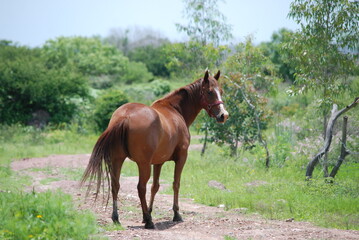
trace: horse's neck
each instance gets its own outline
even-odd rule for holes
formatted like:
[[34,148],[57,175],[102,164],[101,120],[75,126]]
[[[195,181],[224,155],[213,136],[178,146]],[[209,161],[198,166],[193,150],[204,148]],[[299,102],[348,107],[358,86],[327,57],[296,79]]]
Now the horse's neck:
[[196,84],[197,83],[193,83],[189,85],[178,90],[166,97],[156,102],[161,102],[176,110],[184,119],[188,128],[191,125],[199,113],[202,108],[200,101],[200,85]]

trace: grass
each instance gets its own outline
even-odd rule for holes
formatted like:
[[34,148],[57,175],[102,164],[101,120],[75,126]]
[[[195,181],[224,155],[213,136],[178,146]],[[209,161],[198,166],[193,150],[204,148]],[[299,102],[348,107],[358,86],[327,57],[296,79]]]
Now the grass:
[[0,192],[0,213],[2,217],[2,221],[0,221],[0,239],[7,239],[88,239],[97,232],[95,219],[94,215],[87,212],[79,212],[74,209],[70,196],[59,192],[32,193],[14,192]]
[[[293,154],[296,150],[294,146],[298,143],[295,134],[284,128],[274,127],[266,132],[270,137],[269,145],[272,156],[272,163],[271,168],[267,170],[264,166],[264,151],[260,146],[256,147],[249,152],[240,152],[241,156],[236,158],[228,157],[226,148],[210,144],[204,157],[200,157],[200,151],[190,151],[188,159],[183,171],[180,196],[194,198],[197,202],[212,206],[224,205],[226,209],[245,208],[248,213],[259,213],[269,219],[284,219],[293,218],[297,221],[309,221],[321,226],[345,229],[359,229],[359,173],[356,161],[350,161],[343,164],[333,184],[326,183],[322,177],[320,171],[316,170],[314,178],[310,181],[304,181],[304,175],[305,167],[308,161],[308,156],[303,153]],[[1,222],[1,237],[8,240],[15,232],[22,240],[25,235],[25,230],[21,230],[23,224],[27,224],[26,236],[35,236],[30,230],[37,234],[37,224],[39,220],[34,214],[48,211],[47,215],[56,214],[62,205],[50,206],[48,210],[31,207],[25,207],[21,214],[26,217],[17,230],[15,222],[19,220],[13,203],[28,202],[33,202],[39,205],[45,205],[55,199],[60,199],[74,211],[69,196],[61,193],[22,193],[22,186],[30,181],[27,177],[19,176],[10,170],[9,163],[14,159],[45,156],[51,154],[63,154],[90,153],[98,136],[94,134],[80,134],[72,129],[51,130],[39,131],[31,128],[16,126],[7,127],[1,126],[0,131],[0,176],[1,214],[5,216],[11,215],[5,223]],[[173,180],[174,162],[167,162],[162,169],[161,179],[170,184]],[[137,166],[134,162],[126,161],[123,166],[121,176],[136,176],[138,172]],[[92,222],[90,214],[85,213],[89,226],[78,229],[80,233],[70,233],[77,237],[83,234],[90,236],[95,233],[91,229],[97,225]],[[82,176],[82,170],[76,169],[59,169],[60,173],[70,179],[77,180]],[[229,191],[222,191],[208,186],[209,180],[215,180],[224,184]],[[60,225],[64,222],[61,217],[50,217],[51,223]],[[74,217],[70,214],[58,213],[68,221]],[[100,226],[106,231],[112,230],[110,226]],[[45,183],[57,180],[47,178]],[[165,192],[172,194],[171,187]],[[192,143],[200,143],[197,138]]]
[[[41,131],[30,127],[14,126],[0,126],[0,213],[1,217],[0,226],[0,239],[100,239],[101,237],[96,235],[99,231],[93,214],[88,212],[80,212],[75,209],[70,196],[61,192],[26,193],[21,190],[24,185],[29,185],[30,181],[29,177],[20,175],[10,170],[10,164],[13,159],[17,159],[33,157],[41,157],[52,154],[63,154],[86,153],[90,152],[96,139],[95,135],[81,135],[72,129],[52,130],[47,130]],[[72,178],[78,178],[78,169],[66,170],[60,169],[63,173]],[[42,184],[47,184],[58,179],[53,178],[43,179]],[[34,171],[51,171],[51,169],[45,168],[43,169],[34,169]]]
[[[222,150],[212,146],[202,159],[198,151],[191,151],[183,172],[181,186],[181,195],[187,197],[194,198],[197,202],[212,206],[224,204],[226,209],[241,208],[247,208],[249,213],[258,213],[270,219],[283,219],[293,218],[297,221],[309,221],[321,226],[345,229],[359,229],[359,175],[357,171],[347,171],[355,166],[355,164],[345,164],[340,171],[345,174],[338,175],[334,184],[325,183],[324,178],[318,177],[308,182],[304,180],[304,170],[302,166],[303,162],[289,162],[280,167],[273,167],[268,170],[259,166],[255,160],[246,162],[222,156],[218,152]],[[229,191],[223,191],[208,187],[209,180],[215,180],[224,184]],[[163,168],[164,176],[169,177]]]

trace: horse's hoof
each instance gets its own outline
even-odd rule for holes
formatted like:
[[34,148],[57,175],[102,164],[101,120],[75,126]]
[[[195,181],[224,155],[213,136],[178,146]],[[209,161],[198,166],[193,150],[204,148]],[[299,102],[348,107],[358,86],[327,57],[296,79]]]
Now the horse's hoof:
[[152,221],[148,221],[150,222],[146,222],[145,227],[145,229],[155,229],[155,227]]
[[115,224],[119,224],[120,226],[120,224],[119,220],[118,215],[113,215],[112,218],[113,223]]
[[177,213],[177,215],[176,213],[173,219],[173,222],[183,222],[183,220],[180,214]]
[[122,224],[118,221],[120,220],[113,220],[113,223],[116,225],[120,225]]

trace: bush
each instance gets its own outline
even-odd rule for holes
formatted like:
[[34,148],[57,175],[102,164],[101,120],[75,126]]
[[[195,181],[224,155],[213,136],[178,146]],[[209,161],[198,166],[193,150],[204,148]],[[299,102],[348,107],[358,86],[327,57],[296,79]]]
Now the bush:
[[150,85],[151,89],[153,89],[154,94],[156,97],[160,97],[169,92],[171,88],[169,82],[165,80],[154,80]]
[[141,62],[129,62],[127,66],[127,68],[124,74],[120,76],[118,76],[118,80],[127,84],[146,82],[147,82],[152,79],[153,79],[153,75],[147,69],[145,65]]
[[7,46],[0,46],[0,117],[0,123],[10,124],[17,123],[27,124],[32,120],[34,112],[42,111],[48,113],[50,122],[57,123],[70,121],[77,107],[74,100],[79,99],[84,99],[88,97],[88,86],[86,80],[73,69],[71,65],[56,69],[48,69],[41,55],[39,49],[30,49],[25,47]]
[[117,108],[124,104],[129,102],[127,95],[126,95],[121,91],[112,89],[105,92],[101,96],[97,98],[95,103],[94,118],[95,123],[96,121],[97,128],[98,130],[103,131],[106,129],[113,113]]
[[164,50],[165,45],[160,46],[146,45],[148,46],[139,47],[129,52],[129,59],[132,61],[143,62],[151,73],[152,73],[156,76],[165,77],[170,77],[170,73],[166,67],[167,61],[166,53],[165,55],[163,48]]

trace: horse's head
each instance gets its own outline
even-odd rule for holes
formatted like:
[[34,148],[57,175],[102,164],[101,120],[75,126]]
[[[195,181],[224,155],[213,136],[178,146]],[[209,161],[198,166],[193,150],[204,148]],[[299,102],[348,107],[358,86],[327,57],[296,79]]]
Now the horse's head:
[[206,110],[209,116],[215,118],[217,122],[222,123],[224,123],[227,119],[229,115],[227,111],[225,110],[221,95],[222,91],[223,90],[219,87],[218,82],[220,75],[220,70],[214,77],[210,76],[209,77],[208,69],[205,73],[202,83],[201,90],[201,103],[202,107]]

